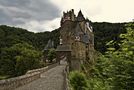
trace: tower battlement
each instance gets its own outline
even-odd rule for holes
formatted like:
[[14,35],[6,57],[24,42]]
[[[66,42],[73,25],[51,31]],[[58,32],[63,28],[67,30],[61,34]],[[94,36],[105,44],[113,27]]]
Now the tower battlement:
[[76,15],[74,13],[74,9],[71,10],[66,12],[63,12],[63,17],[61,19],[61,25],[66,21],[84,21],[85,19],[80,9],[79,13],[78,11],[78,16],[76,18]]

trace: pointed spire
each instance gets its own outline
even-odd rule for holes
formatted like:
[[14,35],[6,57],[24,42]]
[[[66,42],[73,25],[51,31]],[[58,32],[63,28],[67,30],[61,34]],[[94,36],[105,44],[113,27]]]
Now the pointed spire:
[[78,21],[82,21],[85,20],[85,19],[83,15],[81,9],[78,13],[77,19]]
[[78,17],[80,15],[81,16],[82,15],[83,16],[81,9],[78,13]]
[[45,50],[43,51],[48,50],[52,48],[54,48],[54,41],[53,41],[50,39],[44,49]]

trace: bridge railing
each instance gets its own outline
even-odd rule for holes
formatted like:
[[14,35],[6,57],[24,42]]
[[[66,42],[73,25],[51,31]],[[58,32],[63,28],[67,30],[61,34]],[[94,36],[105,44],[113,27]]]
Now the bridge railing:
[[55,63],[57,64],[54,64],[47,66],[43,68],[32,70],[30,70],[24,75],[13,78],[2,80],[0,80],[0,90],[14,90],[14,89],[29,83],[39,78],[40,78],[41,73],[45,72],[50,69],[58,65],[60,63]]

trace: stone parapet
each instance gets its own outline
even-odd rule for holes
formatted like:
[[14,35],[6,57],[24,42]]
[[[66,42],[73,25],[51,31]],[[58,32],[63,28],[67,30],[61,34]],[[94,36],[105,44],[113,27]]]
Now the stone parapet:
[[35,80],[40,78],[41,73],[45,72],[50,69],[58,65],[60,63],[55,63],[57,64],[54,64],[47,66],[43,68],[38,69],[30,70],[24,75],[13,78],[6,79],[4,80],[0,80],[0,90],[14,90],[14,89],[29,83]]
[[67,64],[64,71],[63,70],[64,80],[64,90],[70,90],[69,83],[69,77],[68,79],[69,71],[69,66]]

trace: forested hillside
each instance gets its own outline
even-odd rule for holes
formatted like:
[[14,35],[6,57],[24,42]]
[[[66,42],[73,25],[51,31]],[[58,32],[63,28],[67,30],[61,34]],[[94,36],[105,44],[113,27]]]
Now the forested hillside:
[[24,29],[12,27],[7,26],[3,25],[1,26],[0,27],[0,79],[8,78],[17,76],[25,74],[27,71],[28,70],[42,67],[43,66],[44,66],[41,60],[42,55],[42,51],[47,43],[49,39],[51,39],[55,41],[55,45],[59,44],[58,43],[58,38],[54,38],[56,37],[60,37],[57,35],[59,35],[58,30],[55,30],[51,32],[36,33],[30,32]]
[[[36,48],[40,50],[44,50],[43,49],[47,43],[48,40],[51,39],[54,41],[55,45],[55,48],[58,44],[59,40],[58,41],[59,37],[59,30],[57,29],[51,32],[46,32],[36,33],[30,32],[24,29],[12,27],[7,26],[3,25],[1,26],[0,27],[0,46],[3,47],[9,47],[16,43],[22,42],[23,41],[33,45]],[[106,48],[106,43],[112,40],[116,41],[120,41],[119,35],[122,33],[126,33],[126,30],[124,28],[125,23],[108,23],[104,22],[102,23],[94,22],[96,23],[92,23],[93,29],[94,29],[95,43],[95,49],[98,51],[103,52],[101,53],[105,52],[107,47]],[[119,47],[115,45],[116,49],[117,48]]]
[[[103,53],[105,52],[107,47],[106,44],[108,42],[112,40],[114,40],[116,42],[120,42],[120,37],[118,36],[122,33],[126,33],[126,30],[124,26],[125,26],[125,23],[105,23],[107,22],[100,23],[97,22],[93,23],[94,34],[95,42],[95,49],[100,52]],[[118,50],[119,47],[115,42],[115,46],[114,44],[115,48],[117,48]]]
[[24,29],[14,27],[10,27],[5,25],[1,25],[0,28],[0,44],[1,48],[4,47],[9,47],[13,45],[14,44],[22,42],[27,42],[27,43],[32,45],[39,50],[43,50],[43,49],[45,46],[48,40],[50,39],[54,40],[56,45],[57,45],[57,39],[59,36],[58,30],[55,30],[51,32],[47,32],[37,33],[30,32]]
[[[36,33],[30,32],[24,29],[12,27],[7,26],[3,25],[1,26],[0,27],[0,46],[3,47],[9,47],[16,43],[18,43],[24,41],[28,43],[33,45],[35,47],[40,50],[44,50],[43,49],[47,43],[48,40],[51,39],[54,41],[55,45],[55,48],[58,44],[59,40],[58,41],[59,37],[59,30],[57,29],[51,32],[44,32]],[[117,41],[119,42],[120,40],[119,35],[122,33],[126,33],[126,30],[124,28],[125,23],[108,23],[104,22],[102,23],[94,22],[96,23],[92,23],[93,29],[94,29],[95,43],[95,48],[96,50],[101,52],[103,53],[105,52],[107,47],[106,48],[106,43],[112,40]],[[115,43],[115,47],[118,48],[118,47]]]
[[[51,32],[44,32],[36,33],[30,32],[24,29],[20,28],[12,27],[4,25],[1,25],[0,28],[0,79],[3,78],[12,77],[20,75],[25,74],[26,71],[30,69],[38,68],[42,66],[40,62],[42,53],[42,51],[50,38],[52,41],[53,39],[55,48],[59,43],[59,30],[57,29]],[[92,23],[94,29],[95,43],[95,49],[100,52],[103,53],[105,52],[107,47],[106,44],[108,42],[112,40],[115,42],[117,42],[113,45],[115,49],[119,48],[118,44],[115,44],[121,41],[119,36],[121,33],[125,33],[126,31],[124,28],[124,24],[126,23],[100,23],[94,22],[96,23]]]

